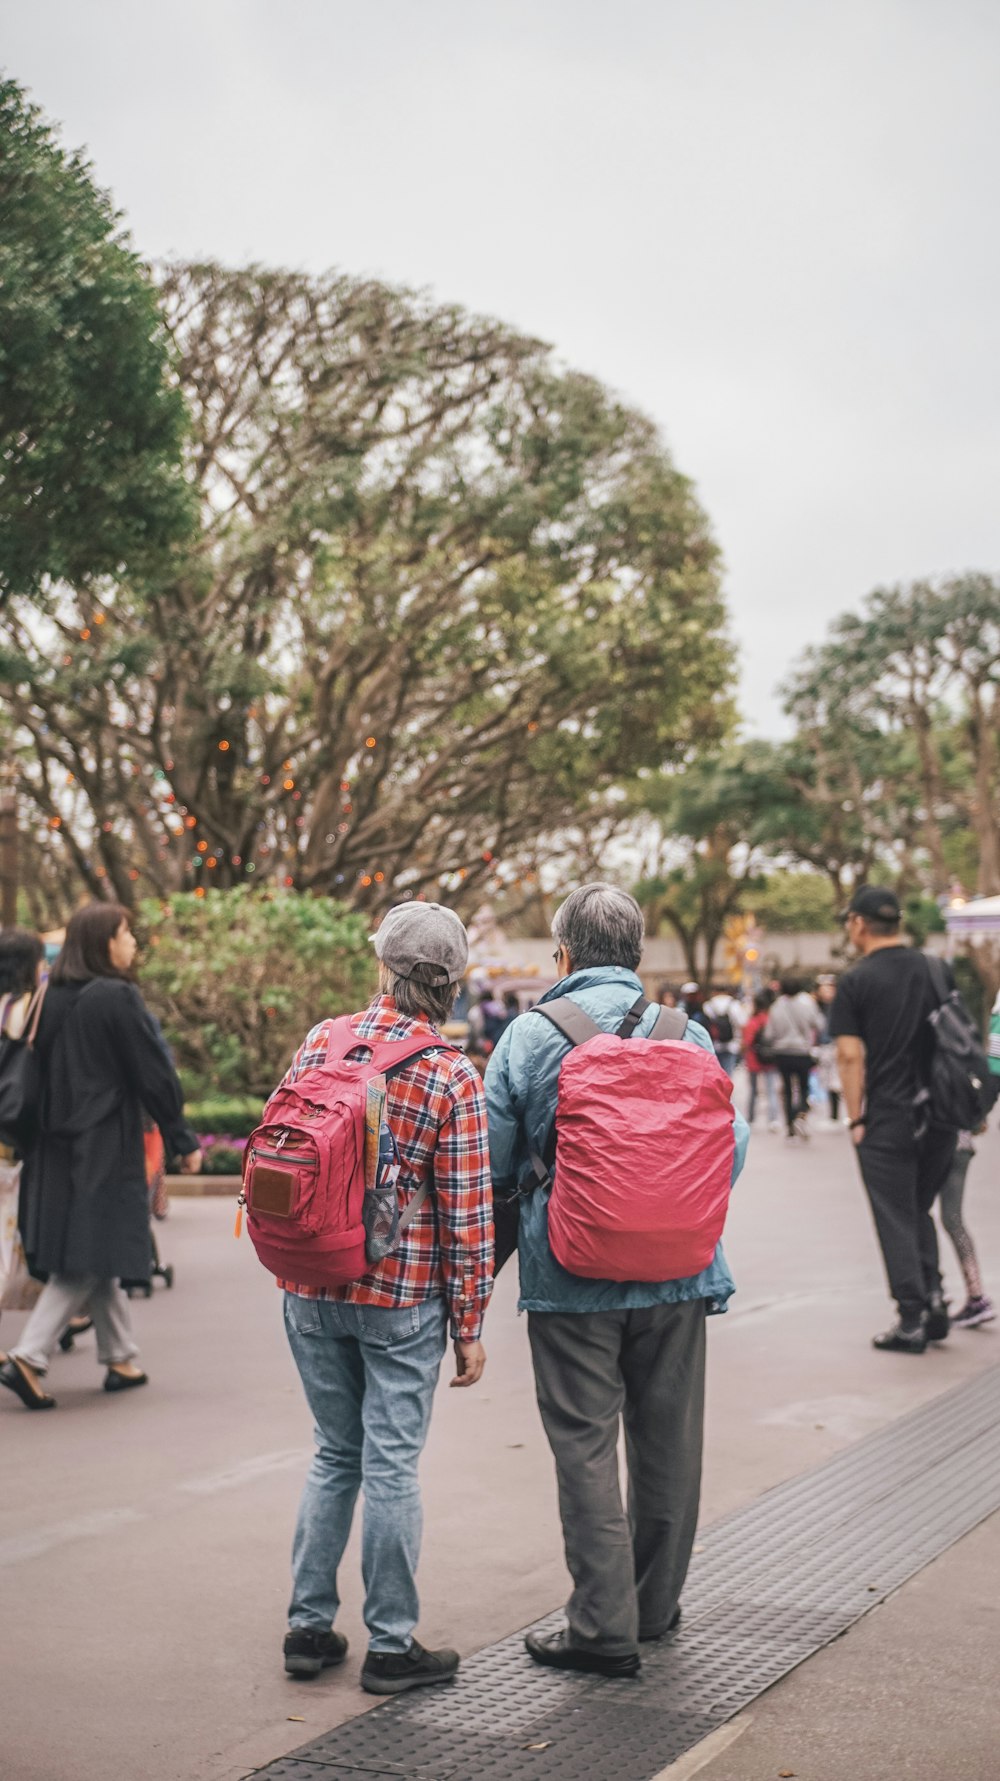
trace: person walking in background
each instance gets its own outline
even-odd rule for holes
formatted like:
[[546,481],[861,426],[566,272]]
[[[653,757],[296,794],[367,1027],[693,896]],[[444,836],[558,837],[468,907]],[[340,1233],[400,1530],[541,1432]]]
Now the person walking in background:
[[772,992],[766,989],[756,993],[753,999],[753,1010],[743,1029],[743,1059],[747,1069],[749,1081],[749,1097],[746,1118],[752,1129],[754,1123],[759,1087],[763,1083],[767,1100],[767,1118],[770,1131],[779,1132],[781,1128],[778,1105],[777,1074],[770,1052],[764,1057],[761,1052],[761,1042],[767,1023],[768,1014],[774,1000]]
[[821,1025],[819,1011],[812,997],[805,993],[797,979],[789,976],[782,979],[781,992],[769,1010],[764,1030],[765,1040],[772,1052],[782,1083],[787,1138],[808,1140],[809,1081],[813,1066],[813,1052]]
[[740,1053],[741,1010],[736,999],[725,987],[716,985],[711,996],[705,1003],[701,1017],[709,1033],[717,1059],[730,1077],[734,1076]]
[[[18,1038],[22,1035],[33,996],[37,990],[43,955],[43,943],[38,936],[28,930],[9,929],[0,931],[0,1034]],[[12,1242],[14,1238],[22,1161],[13,1147],[0,1142],[0,1218],[9,1218]],[[0,1353],[0,1366],[6,1361],[7,1355]],[[16,1308],[24,1308],[19,1297]]]
[[[387,1082],[386,1119],[398,1150],[400,1217],[408,1220],[395,1248],[354,1282],[319,1287],[283,1280],[285,1330],[315,1424],[316,1452],[301,1500],[293,1547],[293,1588],[283,1653],[286,1672],[307,1679],[344,1660],[348,1641],[334,1626],[340,1603],[338,1576],[359,1492],[363,1492],[362,1564],[369,1646],[360,1677],[364,1691],[385,1696],[454,1679],[460,1656],[451,1649],[426,1650],[415,1637],[419,1606],[415,1579],[423,1526],[418,1474],[449,1324],[456,1357],[455,1387],[475,1386],[486,1363],[480,1333],[493,1282],[493,1222],[483,1085],[472,1060],[446,1043],[438,1029],[449,1019],[468,960],[467,932],[456,913],[436,903],[413,902],[390,908],[372,939],[379,962],[379,992],[369,1006],[349,1018],[357,1039],[345,1060],[371,1055],[374,1045],[409,1041],[419,1053],[396,1067]],[[322,1067],[330,1052],[334,1022],[326,1020],[310,1032],[289,1068],[286,1083]]]
[[927,960],[900,935],[901,911],[895,892],[865,885],[854,893],[844,917],[847,938],[861,958],[840,980],[831,1013],[830,1032],[837,1042],[839,1067],[852,1136],[872,1210],[890,1289],[898,1310],[898,1324],[873,1338],[875,1349],[916,1354],[948,1336],[950,1321],[942,1290],[937,1237],[931,1209],[948,1178],[956,1148],[957,1129],[931,1125],[918,1136],[914,1101],[925,1077],[932,1041],[928,1021],[939,1002]]
[[842,1089],[837,1060],[836,1042],[830,1035],[830,1014],[836,994],[837,980],[833,974],[823,974],[817,980],[816,1000],[819,1008],[822,1024],[819,1033],[817,1071],[820,1084],[827,1098],[829,1119],[833,1127],[838,1127]]
[[997,1313],[992,1301],[985,1296],[976,1251],[963,1217],[963,1201],[967,1175],[975,1150],[972,1132],[960,1131],[954,1156],[945,1185],[940,1194],[940,1212],[943,1226],[955,1250],[965,1285],[966,1302],[960,1311],[950,1319],[951,1327],[972,1328],[995,1320]]
[[148,1383],[140,1367],[122,1282],[144,1284],[149,1280],[151,1255],[143,1130],[143,1108],[158,1123],[186,1173],[197,1173],[202,1165],[199,1141],[183,1120],[183,1096],[178,1078],[154,1032],[140,994],[129,978],[137,949],[128,911],[113,903],[96,903],[79,910],[68,924],[64,946],[52,970],[39,1022],[37,1050],[43,1087],[40,1136],[22,1166],[20,1228],[29,1270],[47,1284],[0,1372],[0,1382],[32,1410],[56,1406],[42,1384],[52,1353],[71,1318],[86,1310],[94,1321],[106,1392],[120,1392]]
[[[646,1002],[637,972],[644,938],[642,911],[631,895],[600,882],[581,887],[564,900],[553,922],[559,983],[503,1035],[486,1071],[491,1167],[497,1197],[522,1190],[519,1236],[520,1309],[526,1309],[539,1409],[554,1457],[567,1564],[574,1581],[564,1631],[526,1636],[527,1651],[538,1664],[614,1676],[634,1676],[640,1668],[639,1642],[661,1638],[675,1626],[696,1527],[700,1489],[704,1406],[706,1315],[723,1310],[733,1288],[720,1243],[702,1273],[679,1280],[584,1279],[559,1263],[550,1244],[550,1183],[540,1184],[535,1159],[548,1158],[567,1047],[565,1032],[545,1015],[546,1003],[561,1003],[586,1030],[595,1025],[594,1047],[607,1045],[604,1034],[648,1038],[664,1014]],[[710,1055],[708,1066],[722,1088],[726,1125],[723,1165],[729,1187],[742,1168],[749,1134]],[[689,1022],[674,1050],[712,1050],[705,1029]],[[617,1442],[623,1421],[629,1480],[628,1510],[621,1503]],[[722,1149],[708,1130],[701,1131],[700,1167],[707,1173]],[[643,1130],[654,1135],[657,1103],[642,1106]],[[630,1040],[620,1047],[627,1068]]]

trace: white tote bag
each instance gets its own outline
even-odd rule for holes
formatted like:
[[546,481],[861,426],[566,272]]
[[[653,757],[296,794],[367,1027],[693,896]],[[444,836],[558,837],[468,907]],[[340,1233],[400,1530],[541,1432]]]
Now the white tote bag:
[[32,1279],[28,1272],[18,1226],[18,1209],[21,1162],[0,1159],[0,1311],[26,1311],[33,1308],[42,1289],[41,1283]]

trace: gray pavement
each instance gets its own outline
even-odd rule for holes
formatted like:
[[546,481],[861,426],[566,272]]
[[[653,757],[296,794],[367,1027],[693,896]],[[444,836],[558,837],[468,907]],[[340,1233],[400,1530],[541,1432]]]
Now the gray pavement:
[[[247,1244],[232,1241],[232,1210],[224,1201],[176,1200],[160,1246],[177,1269],[177,1287],[135,1307],[151,1388],[120,1400],[101,1395],[91,1335],[51,1369],[59,1410],[33,1418],[6,1396],[0,1406],[0,1666],[4,1702],[0,1765],[5,1781],[131,1781],[230,1781],[372,1704],[356,1687],[364,1641],[356,1544],[345,1561],[343,1628],[352,1640],[349,1664],[312,1685],[287,1682],[280,1661],[292,1521],[310,1447],[310,1426],[281,1330],[280,1297]],[[740,1290],[729,1315],[711,1324],[708,1440],[703,1519],[709,1522],[1000,1358],[1000,1326],[958,1335],[921,1359],[874,1354],[868,1338],[889,1316],[876,1251],[846,1132],[818,1132],[806,1148],[759,1130],[732,1210],[727,1245]],[[524,1322],[515,1316],[516,1278],[512,1267],[502,1276],[485,1335],[490,1358],[483,1385],[470,1393],[441,1390],[423,1472],[427,1526],[422,1567],[422,1638],[473,1651],[556,1606],[566,1593],[549,1459],[534,1405]],[[1000,1283],[1000,1139],[991,1133],[970,1172],[968,1211],[990,1284]],[[866,1638],[882,1653],[889,1616],[926,1581],[917,1578],[896,1600],[772,1692],[731,1747],[733,1762],[773,1703]],[[839,1761],[818,1731],[809,1760]],[[830,1767],[805,1771],[819,1781],[866,1770]],[[962,1665],[963,1622],[956,1611],[951,1654]],[[880,1773],[925,1774],[899,1767],[894,1744]],[[950,1567],[983,1530],[931,1568]],[[20,1321],[3,1317],[0,1347]],[[720,1767],[716,1781],[755,1773]],[[948,1254],[949,1285],[958,1297],[956,1269]],[[995,1576],[996,1545],[982,1548]],[[922,1710],[939,1716],[925,1686]],[[956,1571],[959,1608],[967,1574]],[[898,1634],[883,1662],[898,1657]]]

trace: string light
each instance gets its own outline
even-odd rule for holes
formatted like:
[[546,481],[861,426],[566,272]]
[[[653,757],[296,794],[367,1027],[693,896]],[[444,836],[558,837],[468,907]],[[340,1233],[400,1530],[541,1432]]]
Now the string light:
[[219,740],[218,747],[221,752],[227,752],[230,748],[230,744],[228,740]]

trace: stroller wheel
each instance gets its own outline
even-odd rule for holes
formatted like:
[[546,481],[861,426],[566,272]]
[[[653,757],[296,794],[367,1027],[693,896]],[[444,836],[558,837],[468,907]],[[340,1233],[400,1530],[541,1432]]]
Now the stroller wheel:
[[168,1290],[172,1289],[174,1284],[174,1271],[172,1265],[168,1264],[162,1271],[162,1275],[165,1285]]

